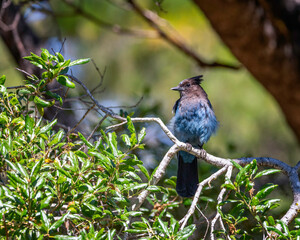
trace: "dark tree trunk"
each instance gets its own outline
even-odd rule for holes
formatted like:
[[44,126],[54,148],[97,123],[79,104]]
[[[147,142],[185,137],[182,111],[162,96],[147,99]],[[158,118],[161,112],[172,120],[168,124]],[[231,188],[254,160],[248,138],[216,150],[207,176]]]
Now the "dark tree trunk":
[[233,0],[229,1],[219,0],[193,0],[207,17],[215,30],[236,57],[253,75],[274,97],[279,104],[285,116],[287,121],[300,142],[300,97],[299,44],[300,28],[299,19],[299,5],[293,1],[271,1],[263,0],[259,1],[249,0]]
[[40,40],[26,23],[26,22],[20,11],[20,8],[9,1],[0,0],[0,35],[9,52],[10,52],[13,58],[17,62],[18,67],[30,73],[38,73],[36,69],[31,67],[32,65],[22,58],[27,55],[31,52],[35,52],[40,49],[41,42]]

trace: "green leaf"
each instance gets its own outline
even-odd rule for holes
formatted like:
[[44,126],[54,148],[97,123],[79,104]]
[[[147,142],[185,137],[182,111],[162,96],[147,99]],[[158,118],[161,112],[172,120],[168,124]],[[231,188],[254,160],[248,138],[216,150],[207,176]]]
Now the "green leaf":
[[0,85],[0,93],[2,93],[2,94],[6,92],[7,91],[6,87],[5,87],[2,85]]
[[175,232],[176,234],[179,228],[179,224],[177,220],[175,218],[171,217],[170,222],[170,227],[174,235]]
[[67,213],[63,215],[60,219],[53,223],[49,229],[49,231],[54,230],[58,228],[63,224],[65,220],[68,216],[70,213],[71,212],[67,212]]
[[40,171],[42,164],[44,160],[42,157],[40,160],[36,162],[32,169],[30,174],[30,178],[35,177],[36,177],[36,176]]
[[20,89],[19,92],[19,94],[27,95],[31,93],[32,92],[26,89]]
[[61,53],[57,52],[56,51],[56,55],[59,61],[60,62],[64,62],[65,61],[64,58]]
[[41,213],[41,220],[44,225],[46,229],[44,230],[48,231],[50,226],[50,221],[47,216],[47,214],[43,211],[39,212]]
[[125,231],[125,232],[132,233],[147,233],[148,232],[147,229],[128,229],[126,230]]
[[48,208],[52,199],[52,195],[51,195],[49,196],[48,196],[41,201],[40,209]]
[[235,181],[239,186],[242,185],[246,177],[247,179],[248,175],[248,172],[251,167],[251,164],[249,164],[247,165],[239,171],[239,172],[236,177]]
[[134,186],[135,187],[130,187],[129,191],[130,190],[135,190],[147,187],[149,185],[146,183],[141,183]]
[[146,135],[146,129],[143,127],[139,133],[138,136],[138,143],[141,143],[144,138]]
[[161,188],[159,186],[151,185],[147,187],[147,191],[148,190],[151,192],[161,192]]
[[126,134],[124,134],[121,136],[123,141],[127,146],[131,146],[130,137]]
[[268,231],[272,231],[283,237],[285,237],[284,234],[275,227],[271,226],[265,226]]
[[140,211],[131,211],[125,214],[133,217],[137,217],[142,215],[143,213]]
[[0,115],[0,124],[5,124],[9,122],[9,118],[7,116],[6,112],[2,112]]
[[12,97],[9,102],[11,102],[9,103],[13,106],[17,104],[20,104],[17,98],[16,97]]
[[0,85],[4,85],[6,80],[6,76],[4,75],[3,74],[0,78]]
[[78,237],[74,237],[66,235],[56,235],[55,234],[54,239],[59,240],[81,240],[84,238]]
[[283,230],[284,233],[289,237],[291,237],[290,234],[288,227],[282,220],[277,220],[281,226]]
[[[44,114],[44,107],[39,106],[41,105],[36,105],[37,108],[40,115],[43,116]],[[42,119],[42,118],[41,117],[41,119]]]
[[31,53],[31,56],[22,57],[25,59],[30,61],[31,63],[32,64],[42,69],[47,69],[47,66],[44,60],[40,57],[33,53]]
[[110,161],[109,158],[108,158],[104,155],[101,153],[94,151],[88,151],[88,154],[91,156],[93,156],[99,159],[100,159],[103,164],[107,164],[110,165]]
[[127,124],[128,130],[129,130],[131,134],[136,133],[136,131],[131,119],[128,115],[127,118]]
[[29,176],[27,172],[23,166],[23,165],[18,162],[16,164],[19,169],[19,171],[24,178],[29,179]]
[[45,107],[49,107],[55,104],[55,101],[48,101],[44,100],[37,96],[34,97],[34,102],[36,105],[44,108]]
[[78,131],[78,135],[83,142],[90,148],[93,148],[93,145],[89,142],[88,142],[84,136],[79,132]]
[[234,167],[240,170],[242,169],[242,165],[241,167],[239,164],[232,160],[230,160]]
[[274,226],[275,224],[275,222],[273,216],[268,216],[268,220],[270,224]]
[[69,65],[69,67],[77,65],[79,65],[87,63],[92,59],[89,58],[83,58],[85,59],[80,59],[72,61]]
[[34,127],[34,119],[32,118],[28,115],[26,115],[25,120],[25,129],[30,133],[32,133],[32,131]]
[[63,75],[58,75],[60,76],[57,76],[56,80],[58,80],[56,81],[60,83],[60,84],[69,88],[75,88],[75,84],[71,81],[69,80],[67,76]]
[[59,101],[60,105],[64,104],[63,103],[63,101],[60,95],[52,92],[50,91],[46,91],[46,94],[51,97],[54,98],[54,99]]
[[265,197],[271,193],[278,185],[270,184],[266,184],[260,191],[259,190],[255,196],[256,197],[259,199],[261,199]]
[[82,240],[82,239],[79,235],[79,237],[64,235],[56,235],[55,234],[54,239],[59,240]]
[[190,225],[186,227],[177,234],[176,239],[181,240],[187,239],[188,237],[192,235],[196,228],[195,224],[191,224],[193,225]]
[[167,236],[171,236],[170,235],[169,231],[166,225],[161,219],[160,217],[157,219],[159,224],[161,227],[163,231],[163,234],[164,232]]
[[85,159],[89,157],[83,152],[79,150],[78,149],[75,153],[76,155]]
[[51,142],[47,145],[52,146],[60,142],[64,136],[64,130],[60,129],[59,132],[56,133],[53,137],[51,141]]
[[132,221],[131,226],[135,228],[146,229],[148,228],[147,224],[146,224],[143,222],[133,222]]
[[[71,174],[67,171],[61,167],[60,167],[58,163],[54,162],[54,164],[56,168],[63,176],[61,176],[59,177],[64,177],[64,176],[70,178],[72,178]],[[65,181],[65,180],[66,179],[62,180]]]
[[44,61],[47,61],[50,56],[51,56],[48,50],[43,48],[40,50],[42,50],[41,57]]
[[268,170],[264,170],[256,174],[256,177],[255,175],[254,179],[258,178],[262,176],[273,174],[282,171],[278,169],[266,169]]
[[147,170],[143,165],[139,164],[137,164],[137,165],[143,173],[147,178],[149,181],[150,179],[150,178],[149,174]]
[[57,123],[57,119],[54,120],[40,129],[38,133],[38,134],[42,134],[47,132],[48,131]]
[[165,178],[164,183],[171,186],[175,188],[176,186],[176,185],[175,181],[174,181],[170,179],[166,179]]
[[117,146],[117,137],[115,132],[111,132],[113,133],[108,133],[108,138],[110,149],[111,149],[114,156],[115,157],[119,156],[118,155]]
[[231,183],[225,183],[227,184],[222,184],[221,188],[225,188],[231,190],[235,190],[236,189],[234,185]]
[[9,179],[16,184],[18,183],[22,185],[27,184],[27,183],[24,179],[19,177],[18,174],[13,173],[9,172],[6,173]]

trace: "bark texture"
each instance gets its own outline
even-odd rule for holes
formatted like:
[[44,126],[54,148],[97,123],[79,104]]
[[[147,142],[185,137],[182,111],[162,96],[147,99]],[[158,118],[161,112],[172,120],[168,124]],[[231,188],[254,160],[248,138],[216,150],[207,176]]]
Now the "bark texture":
[[195,4],[203,11],[220,37],[236,57],[252,74],[274,97],[279,104],[285,116],[288,123],[294,132],[300,143],[300,95],[299,40],[300,30],[299,17],[299,4],[291,0],[283,1],[268,1],[263,0],[259,1],[249,0],[194,0]]

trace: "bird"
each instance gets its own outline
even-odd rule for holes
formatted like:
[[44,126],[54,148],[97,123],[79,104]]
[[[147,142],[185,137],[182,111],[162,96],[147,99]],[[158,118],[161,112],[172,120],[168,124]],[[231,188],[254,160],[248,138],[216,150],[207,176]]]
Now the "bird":
[[[203,75],[199,75],[191,78],[185,79],[176,87],[171,88],[171,90],[179,91],[180,97],[175,103],[173,108],[174,116],[171,121],[172,131],[177,139],[188,144],[193,147],[202,149],[203,146],[217,130],[219,126],[219,123],[216,117],[212,106],[205,91],[200,85],[203,80]],[[199,183],[198,174],[197,157],[185,151],[180,151],[177,153],[178,163],[176,190],[179,196],[184,197],[193,197],[195,194]]]

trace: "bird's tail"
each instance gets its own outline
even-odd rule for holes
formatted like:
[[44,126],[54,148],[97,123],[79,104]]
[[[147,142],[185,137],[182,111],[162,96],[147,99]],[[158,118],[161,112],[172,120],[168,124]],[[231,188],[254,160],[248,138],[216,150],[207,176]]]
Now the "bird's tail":
[[191,162],[184,162],[183,158],[179,151],[178,156],[178,164],[177,179],[176,190],[179,195],[183,197],[192,197],[194,196],[198,186],[199,181],[198,178],[198,173],[197,160],[196,156]]

